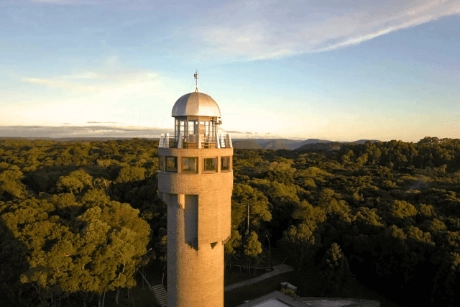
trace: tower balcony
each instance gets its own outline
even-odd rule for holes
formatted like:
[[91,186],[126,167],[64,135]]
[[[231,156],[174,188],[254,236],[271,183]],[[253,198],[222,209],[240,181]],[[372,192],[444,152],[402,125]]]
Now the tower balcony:
[[198,134],[183,136],[179,135],[178,137],[170,137],[169,133],[162,133],[160,137],[159,148],[169,148],[192,149],[205,149],[228,148],[232,148],[232,142],[230,134],[220,135],[206,135]]

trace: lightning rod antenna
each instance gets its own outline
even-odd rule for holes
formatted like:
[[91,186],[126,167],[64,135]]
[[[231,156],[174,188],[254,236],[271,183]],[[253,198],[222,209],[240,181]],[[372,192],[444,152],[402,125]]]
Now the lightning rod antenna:
[[194,75],[196,85],[195,92],[198,92],[198,88],[197,84],[198,80],[198,72],[196,71]]

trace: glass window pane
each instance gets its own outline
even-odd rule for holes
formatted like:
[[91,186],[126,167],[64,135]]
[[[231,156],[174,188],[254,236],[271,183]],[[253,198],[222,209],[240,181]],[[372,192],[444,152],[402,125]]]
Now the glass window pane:
[[168,156],[167,158],[166,156],[166,171],[171,172],[177,172],[177,157],[172,156]]
[[159,170],[164,171],[165,171],[165,157],[163,156],[159,156]]
[[195,122],[193,121],[188,121],[188,135],[191,135],[196,134],[195,131]]
[[221,171],[229,171],[231,169],[230,166],[230,161],[231,161],[229,156],[224,156],[226,157],[221,157]]
[[204,161],[204,171],[217,171],[217,158],[205,158]]
[[196,157],[183,157],[182,160],[182,172],[187,173],[197,173],[198,167],[198,158]]

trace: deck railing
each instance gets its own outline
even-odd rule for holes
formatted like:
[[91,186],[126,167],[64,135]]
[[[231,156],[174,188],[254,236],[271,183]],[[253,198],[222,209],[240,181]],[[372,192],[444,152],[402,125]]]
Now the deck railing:
[[230,134],[220,135],[220,134],[216,136],[196,135],[183,136],[179,135],[177,139],[169,136],[169,133],[162,133],[160,137],[159,148],[180,148],[189,149],[193,148],[200,149],[225,148],[232,148],[232,142]]

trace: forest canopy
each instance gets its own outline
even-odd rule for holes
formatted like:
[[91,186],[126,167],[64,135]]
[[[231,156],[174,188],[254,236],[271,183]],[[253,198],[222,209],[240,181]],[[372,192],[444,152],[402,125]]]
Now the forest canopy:
[[[319,270],[321,279],[316,290],[309,289],[303,284],[298,285],[301,295],[333,296],[343,283],[353,277],[402,305],[421,304],[452,306],[460,304],[460,140],[427,137],[415,143],[403,141],[347,143],[332,147],[303,147],[298,150],[234,149],[234,188],[232,200],[232,237],[225,245],[227,266],[239,262],[251,267],[266,265],[269,240],[273,246],[284,252],[288,262],[301,274],[313,266]],[[138,269],[154,258],[164,260],[166,248],[166,206],[157,197],[157,141],[139,139],[99,141],[71,141],[3,139],[0,144],[0,305],[55,306],[59,301],[69,305],[102,300],[106,292],[135,286],[139,280]]]

